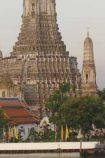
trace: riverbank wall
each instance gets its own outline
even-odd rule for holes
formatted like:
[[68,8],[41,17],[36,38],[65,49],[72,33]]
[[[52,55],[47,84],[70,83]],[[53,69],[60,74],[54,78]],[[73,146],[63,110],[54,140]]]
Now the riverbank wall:
[[54,152],[77,152],[83,150],[94,150],[97,144],[99,144],[99,142],[49,142],[47,143],[0,143],[0,153],[39,153],[43,152],[41,153]]

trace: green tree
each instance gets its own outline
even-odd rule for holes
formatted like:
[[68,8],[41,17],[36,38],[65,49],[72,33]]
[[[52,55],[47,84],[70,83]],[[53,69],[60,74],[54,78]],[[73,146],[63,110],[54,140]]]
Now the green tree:
[[44,142],[49,142],[50,140],[50,142],[54,141],[55,137],[55,132],[50,129],[46,128],[45,128],[41,137],[41,140]]
[[71,86],[70,83],[62,83],[61,85],[60,83],[59,89],[62,94],[63,96],[63,94],[67,94],[70,90]]
[[0,111],[0,139],[2,139],[2,136],[3,128],[7,129],[8,127],[8,121],[5,116],[1,108]]
[[100,98],[104,101],[105,101],[105,88],[102,90],[98,90],[98,94]]
[[105,117],[105,108],[103,103],[101,99],[97,97],[93,97],[85,96],[86,97],[70,98],[68,99],[62,107],[62,111],[65,117],[65,119],[69,125],[70,126],[74,128],[80,129],[81,128],[84,134],[88,132],[92,127],[92,124],[94,124],[98,127],[102,128],[104,126],[105,120],[104,115]]
[[59,127],[63,124],[65,124],[65,120],[63,120],[62,110],[62,106],[67,99],[69,98],[69,94],[70,90],[71,87],[69,83],[64,83],[59,86],[59,90],[55,91],[53,95],[50,96],[47,103],[46,102],[47,107],[50,111],[51,112],[50,115],[50,121],[57,125]]
[[7,127],[8,125],[8,121],[4,114],[2,110],[0,108],[0,128]]
[[29,142],[36,142],[40,141],[40,138],[39,133],[36,132],[34,128],[31,128],[30,131],[29,135],[26,141]]
[[54,93],[49,99],[47,105],[47,106],[51,112],[50,115],[50,121],[57,125],[60,129],[61,125],[66,125],[66,123],[69,127],[74,129],[77,130],[81,129],[84,136],[92,129],[92,124],[94,124],[97,128],[102,129],[105,125],[105,107],[102,100],[98,97],[92,96],[76,97],[72,97],[65,95],[66,93],[66,91],[62,91],[63,93],[63,95],[61,95],[61,91],[60,89]]

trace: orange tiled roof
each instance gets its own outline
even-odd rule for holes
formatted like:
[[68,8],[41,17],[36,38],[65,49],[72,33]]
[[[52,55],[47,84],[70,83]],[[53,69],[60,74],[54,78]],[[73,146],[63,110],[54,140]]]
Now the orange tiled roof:
[[8,118],[12,121],[12,125],[14,121],[14,124],[25,124],[38,123],[38,119],[33,117],[31,113],[25,108],[25,104],[21,102],[18,98],[0,98],[0,106],[2,109],[4,113],[7,117]]
[[26,124],[35,123],[35,122],[32,117],[24,117],[26,118],[22,117],[24,118],[15,118],[15,121],[19,123],[17,124],[23,124],[21,123]]

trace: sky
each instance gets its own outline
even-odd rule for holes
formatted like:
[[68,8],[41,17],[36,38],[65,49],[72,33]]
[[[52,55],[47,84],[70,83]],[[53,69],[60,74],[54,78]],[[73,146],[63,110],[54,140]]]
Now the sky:
[[[78,60],[78,66],[81,72],[83,56],[83,43],[86,36],[87,30],[88,27],[90,31],[90,37],[92,38],[94,46],[94,54],[96,67],[97,77],[97,84],[100,89],[104,88],[105,86],[105,33],[105,0],[56,0],[57,5],[56,5],[58,17],[58,22],[60,31],[62,35],[64,41],[67,47],[67,51],[71,52],[70,53],[70,56],[76,56]],[[13,46],[17,39],[20,29],[22,22],[21,23],[22,7],[22,0],[0,0],[0,48],[5,56],[8,56],[11,51]]]

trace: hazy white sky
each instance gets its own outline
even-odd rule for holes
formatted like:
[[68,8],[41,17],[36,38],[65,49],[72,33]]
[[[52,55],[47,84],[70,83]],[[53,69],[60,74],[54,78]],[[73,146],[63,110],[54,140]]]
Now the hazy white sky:
[[[68,50],[69,50],[70,54],[70,55],[75,56],[78,58],[79,67],[81,72],[82,59],[83,53],[83,42],[86,35],[86,30],[88,26],[90,29],[90,34],[93,40],[94,46],[94,53],[96,66],[97,74],[97,83],[100,88],[101,88],[105,87],[105,56],[105,5],[105,0],[56,0],[57,2],[57,7],[58,19],[59,27]],[[0,48],[3,52],[7,56],[12,49],[12,48],[20,31],[21,22],[22,6],[22,0],[0,0]]]

